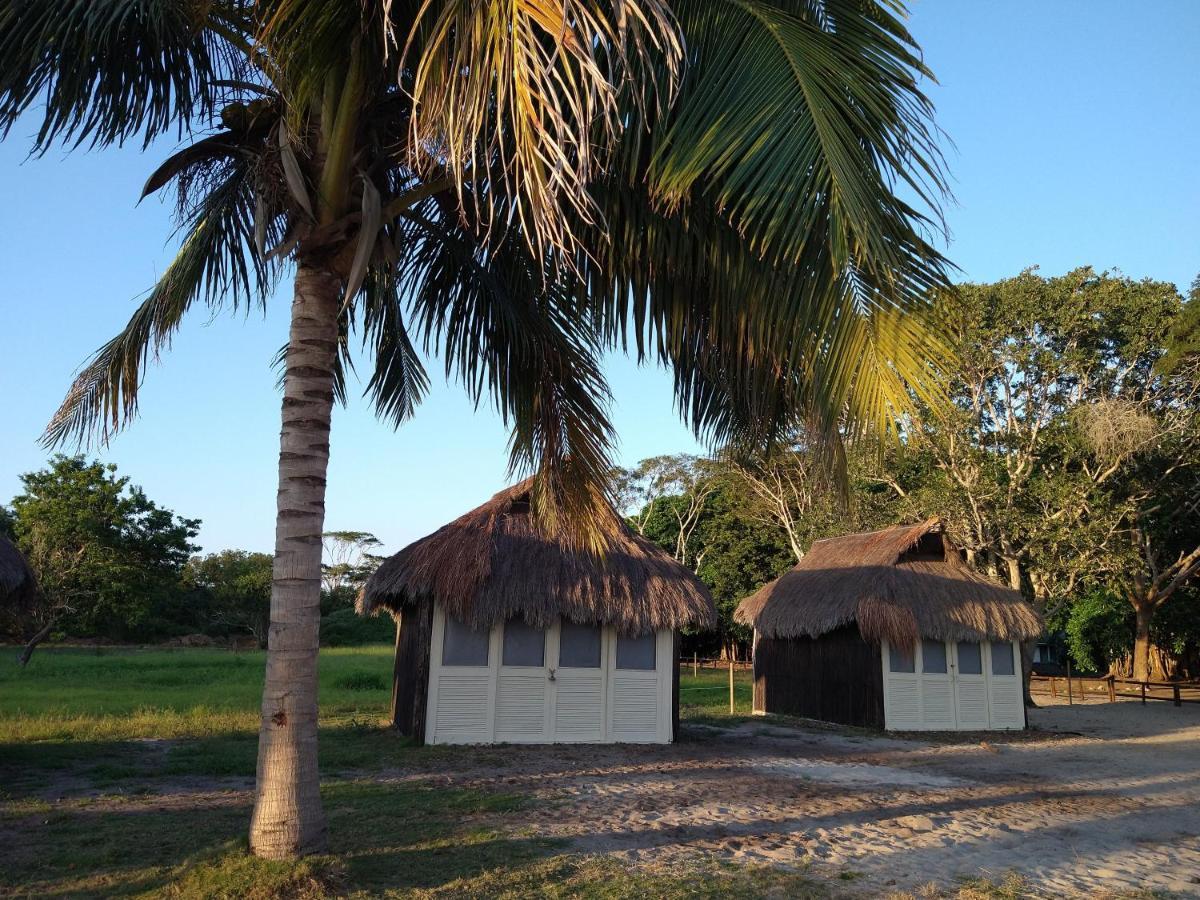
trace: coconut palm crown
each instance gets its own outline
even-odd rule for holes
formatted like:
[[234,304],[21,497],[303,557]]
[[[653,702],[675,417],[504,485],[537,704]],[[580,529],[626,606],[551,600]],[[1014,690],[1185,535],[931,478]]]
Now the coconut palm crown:
[[604,548],[601,510],[613,441],[601,354],[617,348],[673,370],[678,407],[699,437],[763,447],[801,422],[829,440],[892,427],[916,397],[937,397],[943,348],[925,314],[928,295],[947,286],[947,262],[931,244],[946,183],[930,104],[919,86],[928,73],[894,0],[64,0],[1,0],[0,5],[0,130],[40,115],[34,147],[111,145],[177,135],[188,143],[150,174],[144,193],[175,189],[181,236],[179,253],[121,331],[82,370],[46,431],[49,442],[104,437],[133,418],[146,362],[166,346],[192,305],[235,309],[266,302],[284,271],[294,272],[293,324],[285,350],[276,563],[252,847],[271,857],[321,849],[325,838],[316,777],[316,629],[330,405],[344,394],[352,359],[368,366],[366,392],[380,415],[399,425],[416,408],[429,382],[422,359],[439,359],[476,402],[489,398],[511,427],[511,466],[535,473],[534,508],[540,522],[574,528],[579,543]]

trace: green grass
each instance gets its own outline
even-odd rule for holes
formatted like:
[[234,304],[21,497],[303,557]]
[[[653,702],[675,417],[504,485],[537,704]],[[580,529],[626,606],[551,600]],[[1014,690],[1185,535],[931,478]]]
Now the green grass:
[[692,667],[685,663],[681,668],[680,693],[680,707],[681,719],[712,724],[729,724],[749,718],[751,714],[752,694],[752,676],[748,670],[736,670],[734,677],[734,713],[730,714],[729,699],[729,678],[727,670],[701,669],[696,677],[691,676]]
[[[479,750],[413,746],[386,726],[393,647],[373,646],[321,651],[321,762],[332,854],[290,865],[257,860],[244,851],[249,794],[228,789],[247,784],[254,774],[263,653],[219,650],[42,649],[22,671],[9,653],[0,654],[0,895],[235,897],[413,896],[676,897],[827,896],[826,890],[797,873],[698,862],[677,871],[624,866],[607,858],[577,857],[551,841],[521,835],[522,796],[385,780],[379,772]],[[681,714],[685,719],[714,722],[739,721],[750,712],[749,674],[737,673],[737,716],[729,718],[727,673],[708,671],[693,679],[685,670],[681,683]],[[186,783],[201,794],[177,793],[179,776],[214,780]],[[486,755],[488,765],[505,766],[503,753]]]

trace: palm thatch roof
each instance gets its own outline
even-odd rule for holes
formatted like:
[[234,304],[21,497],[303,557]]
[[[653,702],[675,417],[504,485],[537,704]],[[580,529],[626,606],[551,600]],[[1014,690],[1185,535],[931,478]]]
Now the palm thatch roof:
[[16,608],[29,605],[36,593],[37,583],[34,574],[23,556],[13,543],[0,534],[0,603]]
[[866,640],[911,645],[921,638],[950,641],[1017,640],[1034,638],[1042,631],[1041,619],[1018,592],[989,579],[968,566],[944,533],[940,520],[932,519],[923,523],[817,541],[800,564],[742,601],[735,613],[735,620],[754,627],[760,636],[771,638],[816,637],[855,621]]
[[688,625],[707,626],[716,619],[712,598],[703,583],[658,546],[632,532],[613,509],[610,545],[603,556],[572,549],[563,535],[546,534],[534,526],[530,511],[531,478],[497,493],[491,500],[408,546],[385,561],[369,579],[359,597],[359,612],[369,613],[383,607],[398,614],[404,606],[433,598],[452,615],[477,628],[510,618],[521,617],[534,626],[548,627],[558,616],[577,623],[614,625],[625,635]]

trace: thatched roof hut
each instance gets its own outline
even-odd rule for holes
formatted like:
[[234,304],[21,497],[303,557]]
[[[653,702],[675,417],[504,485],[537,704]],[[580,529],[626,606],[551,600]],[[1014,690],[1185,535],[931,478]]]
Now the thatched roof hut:
[[498,492],[486,503],[411,544],[385,561],[367,582],[358,601],[360,612],[369,613],[381,607],[396,612],[427,598],[441,604],[449,614],[478,629],[518,616],[534,626],[547,627],[560,617],[576,623],[610,625],[627,634],[710,624],[716,619],[712,599],[705,585],[661,548],[630,530],[612,509],[612,543],[604,557],[571,549],[565,538],[542,534],[535,528],[530,511],[531,478]]
[[660,742],[672,740],[677,722],[678,628],[708,625],[716,618],[712,600],[703,583],[660,548],[632,532],[610,507],[609,545],[603,555],[577,551],[563,534],[548,534],[534,526],[530,508],[531,479],[501,491],[487,502],[389,557],[369,579],[358,599],[361,614],[388,609],[398,621],[392,720],[401,732],[421,742]]
[[876,727],[953,730],[1024,727],[1018,642],[1038,636],[1042,621],[1021,594],[973,570],[949,540],[939,520],[817,541],[798,565],[741,602],[734,619],[755,629],[755,709]]
[[752,626],[762,636],[770,638],[815,637],[855,621],[865,638],[872,642],[913,643],[922,637],[946,641],[1027,640],[1041,633],[1041,620],[1019,593],[971,569],[945,535],[939,519],[816,541],[803,561],[741,602],[735,614],[736,621]]
[[0,604],[12,608],[24,608],[32,602],[37,590],[37,581],[25,558],[10,540],[0,534]]

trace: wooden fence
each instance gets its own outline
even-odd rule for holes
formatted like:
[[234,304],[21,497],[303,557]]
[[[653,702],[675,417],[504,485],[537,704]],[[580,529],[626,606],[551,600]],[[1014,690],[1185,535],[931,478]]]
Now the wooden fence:
[[[731,663],[728,659],[712,658],[701,658],[695,655],[691,656],[681,655],[679,660],[681,669],[687,672],[698,672],[702,670],[716,670],[725,671],[730,668]],[[739,660],[731,662],[735,671],[748,671],[752,669],[752,662],[748,660]]]
[[1030,693],[1049,693],[1053,697],[1065,697],[1070,702],[1077,698],[1084,700],[1098,696],[1110,702],[1116,702],[1118,698],[1140,699],[1144,705],[1149,700],[1167,701],[1178,707],[1185,703],[1200,703],[1200,682],[1171,682],[1141,681],[1113,676],[1088,677],[1082,676],[1051,676],[1034,674],[1030,678]]

